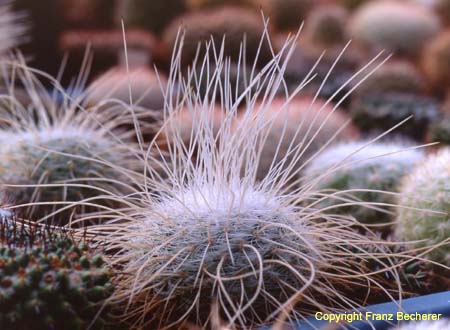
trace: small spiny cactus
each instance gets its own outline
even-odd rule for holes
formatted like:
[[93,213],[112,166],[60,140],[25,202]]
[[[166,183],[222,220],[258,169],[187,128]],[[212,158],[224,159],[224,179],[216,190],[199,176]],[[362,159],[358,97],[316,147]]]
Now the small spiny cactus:
[[15,220],[0,219],[0,327],[5,330],[20,329],[87,329],[104,329],[108,320],[110,307],[106,302],[113,292],[110,270],[105,266],[102,255],[95,253],[86,242],[79,242],[67,233],[61,230],[48,227],[42,227]]
[[398,203],[401,207],[397,210],[396,233],[399,239],[410,241],[415,241],[414,247],[428,247],[442,243],[442,245],[429,252],[428,256],[431,260],[450,265],[450,258],[448,238],[450,235],[450,222],[449,218],[450,202],[450,193],[448,187],[450,180],[450,149],[444,148],[436,153],[427,157],[424,162],[416,167],[409,175],[405,177],[401,185],[400,194]]
[[[326,178],[318,180],[317,189],[330,191],[330,197],[322,202],[326,206],[345,204],[351,204],[344,206],[340,206],[336,212],[350,214],[363,223],[375,225],[381,230],[385,230],[388,222],[392,221],[393,206],[396,202],[396,197],[393,193],[398,192],[400,180],[411,171],[413,167],[424,159],[424,153],[417,149],[400,152],[407,147],[399,143],[384,143],[380,142],[367,145],[367,142],[349,142],[332,146],[318,155],[306,168],[305,175],[314,178],[329,172]],[[386,195],[385,191],[392,192]]]

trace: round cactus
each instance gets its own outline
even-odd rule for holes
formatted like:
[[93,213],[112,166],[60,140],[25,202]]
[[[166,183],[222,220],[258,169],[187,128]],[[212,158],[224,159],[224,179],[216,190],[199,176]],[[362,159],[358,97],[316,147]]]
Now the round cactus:
[[395,60],[385,64],[379,68],[364,81],[355,91],[358,96],[376,93],[386,93],[393,92],[417,94],[423,92],[425,84],[424,78],[416,68],[409,61]]
[[[282,98],[276,99],[270,104],[270,108],[265,111],[263,103],[255,105],[255,112],[264,111],[272,121],[266,132],[264,141],[260,152],[259,164],[257,174],[257,179],[262,179],[266,177],[277,163],[286,157],[289,151],[295,146],[301,147],[302,153],[301,160],[293,170],[298,178],[299,171],[299,167],[324,146],[328,143],[344,139],[345,140],[357,138],[359,134],[358,129],[349,123],[335,138],[334,136],[349,120],[345,113],[338,109],[333,109],[333,106],[325,104],[325,102],[318,100],[314,102],[312,98],[306,97],[294,99],[287,107],[284,106],[285,102]],[[243,121],[247,120],[245,111],[238,117],[237,126]]]
[[313,0],[263,0],[261,2],[262,8],[270,20],[275,29],[279,31],[292,30],[297,30],[300,26],[302,22],[307,16],[310,10],[313,8],[314,2]]
[[[82,100],[72,97],[66,93],[59,93],[62,99],[59,103],[54,99],[60,89],[48,92],[37,81],[39,76],[35,76],[23,63],[12,64],[10,70],[26,84],[31,103],[26,105],[21,104],[12,92],[3,97],[0,103],[1,132],[0,137],[2,143],[0,147],[0,179],[1,185],[0,194],[3,202],[9,202],[18,206],[19,216],[38,220],[51,215],[54,211],[61,210],[61,217],[57,216],[56,221],[67,221],[69,217],[63,210],[70,203],[75,203],[86,198],[97,198],[108,191],[125,189],[113,183],[117,177],[113,167],[118,165],[134,167],[132,163],[127,163],[127,156],[133,149],[131,142],[127,143],[130,133],[114,130],[124,121],[125,116],[115,118],[105,110],[100,118],[95,112],[86,112],[80,105]],[[85,186],[89,184],[93,186],[97,185],[97,189]],[[66,211],[72,213],[78,206]],[[7,90],[14,90],[12,84]],[[50,82],[58,86],[56,80]],[[116,134],[112,135],[113,130]]]
[[158,1],[136,0],[125,0],[122,10],[124,19],[127,26],[143,28],[148,29],[154,32],[159,33],[163,31],[166,26],[170,23],[172,19],[185,12],[186,8],[185,0],[170,0]]
[[428,126],[436,120],[439,116],[439,107],[437,102],[433,99],[424,96],[406,93],[384,93],[380,94],[370,94],[355,98],[351,105],[350,111],[354,122],[362,131],[369,133],[384,131],[392,128],[408,117],[412,116],[410,119],[395,129],[394,134],[402,134],[419,141],[424,139]]
[[206,9],[185,14],[174,20],[167,28],[164,33],[163,38],[166,44],[173,50],[180,27],[185,33],[183,45],[182,61],[183,65],[190,65],[195,58],[199,45],[201,48],[200,59],[205,50],[205,42],[209,42],[212,38],[217,49],[219,49],[225,36],[225,55],[231,57],[232,60],[237,61],[241,52],[241,47],[245,38],[245,51],[247,63],[253,63],[257,56],[260,64],[265,63],[271,56],[271,51],[268,42],[264,42],[258,55],[258,51],[261,37],[264,28],[262,20],[258,13],[251,10],[237,7],[225,7],[221,8]]
[[450,60],[449,62],[450,54],[450,31],[445,31],[432,40],[424,49],[422,62],[424,71],[433,88],[438,92],[442,92],[446,90],[450,80]]
[[[292,190],[284,185],[289,179],[289,169],[295,166],[302,156],[295,153],[299,144],[293,143],[289,153],[278,162],[279,168],[266,175],[260,182],[256,179],[261,151],[277,113],[289,123],[288,112],[278,105],[279,100],[272,105],[273,97],[282,86],[284,64],[277,55],[254,79],[255,89],[248,89],[239,97],[245,100],[237,122],[237,102],[222,102],[223,116],[217,131],[210,115],[215,105],[208,96],[200,97],[192,86],[199,83],[192,75],[185,76],[176,62],[169,76],[168,86],[180,86],[183,97],[165,107],[165,117],[169,120],[185,107],[199,118],[190,133],[190,142],[186,145],[181,127],[167,124],[160,133],[169,134],[173,141],[168,149],[168,158],[175,161],[168,163],[162,158],[161,165],[167,174],[164,179],[146,172],[135,195],[113,197],[124,201],[124,209],[112,210],[107,214],[112,223],[87,228],[88,233],[95,233],[107,250],[112,252],[111,263],[120,273],[112,300],[129,308],[122,317],[128,320],[131,328],[179,328],[191,321],[203,329],[211,326],[211,308],[214,316],[234,328],[255,328],[281,317],[297,318],[312,310],[336,311],[336,306],[354,308],[376,289],[379,293],[398,292],[398,276],[385,281],[377,275],[385,271],[395,273],[396,266],[386,252],[385,245],[362,234],[354,227],[366,227],[352,218],[341,214],[337,215],[319,207],[314,197],[316,192],[308,181],[300,189]],[[217,92],[225,98],[221,72],[204,70],[213,85],[219,85]],[[361,295],[344,296],[337,287],[350,283],[365,292]],[[372,259],[375,264],[383,257],[390,261],[379,263],[381,268],[376,273],[361,266],[363,260]],[[306,142],[314,142],[315,138],[305,132]],[[292,101],[294,111],[296,102],[287,97],[286,102]],[[317,115],[317,106],[310,106]],[[289,52],[294,44],[287,44]],[[157,194],[148,193],[155,188]],[[205,65],[206,56],[200,65]]]
[[[339,206],[337,212],[341,213],[350,214],[363,223],[378,225],[378,229],[385,230],[387,226],[381,226],[393,220],[388,211],[393,211],[391,207],[383,207],[383,205],[389,206],[395,204],[397,198],[392,194],[383,192],[398,192],[400,180],[411,171],[413,167],[424,158],[424,153],[419,150],[411,150],[400,152],[407,147],[399,143],[375,143],[365,146],[368,142],[350,142],[331,146],[312,160],[305,170],[305,175],[315,179],[329,172],[325,179],[318,180],[317,189],[330,191],[332,195],[322,203],[328,206]],[[347,205],[354,202],[356,205]],[[348,203],[343,207],[339,205]]]
[[[411,241],[415,241],[414,245],[417,247],[423,247],[430,246],[447,240],[450,234],[450,225],[448,213],[450,209],[448,183],[450,179],[450,150],[446,148],[435,154],[429,156],[426,160],[404,179],[400,192],[399,205],[396,226],[396,235],[401,239]],[[448,244],[445,244],[431,251],[428,255],[430,259],[449,265],[450,265],[450,257]]]
[[106,302],[113,292],[113,286],[109,269],[104,264],[102,255],[94,252],[86,243],[78,242],[67,233],[55,229],[30,226],[22,222],[0,220],[0,328],[5,329],[63,329],[104,329],[109,317],[110,306]]
[[431,38],[439,31],[440,25],[438,17],[430,10],[426,7],[415,3],[388,0],[369,2],[359,8],[350,22],[349,28],[350,36],[376,50],[386,49],[399,55],[412,56],[417,56],[420,52],[425,42]]
[[346,23],[348,19],[348,12],[343,8],[336,5],[325,5],[323,6],[319,6],[312,10],[308,17],[306,24],[306,34],[308,39],[312,42],[321,45],[325,47],[335,45],[341,45],[349,40],[346,28]]

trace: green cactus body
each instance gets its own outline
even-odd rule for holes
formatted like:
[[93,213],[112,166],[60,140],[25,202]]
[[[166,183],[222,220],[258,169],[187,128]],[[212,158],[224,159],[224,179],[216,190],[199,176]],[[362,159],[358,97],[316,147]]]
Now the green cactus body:
[[[381,205],[393,205],[396,201],[395,195],[383,192],[397,192],[401,178],[407,174],[424,156],[422,152],[413,150],[398,152],[406,147],[402,145],[379,143],[364,147],[364,142],[356,142],[352,143],[344,143],[330,147],[313,160],[305,171],[305,175],[311,177],[317,177],[328,171],[331,173],[317,183],[317,189],[330,191],[330,197],[320,203],[331,207],[345,203],[355,202],[365,204],[341,206],[329,211],[352,215],[363,224],[373,224],[377,225],[384,224],[392,220],[387,208]],[[364,148],[357,152],[358,148]],[[385,229],[383,225],[379,228]],[[333,192],[338,193],[332,196]]]
[[402,134],[419,141],[424,139],[427,129],[431,123],[435,122],[439,117],[439,107],[437,102],[433,99],[428,97],[406,93],[374,93],[355,98],[350,107],[350,113],[355,124],[364,132],[373,133],[385,131],[392,128],[404,120],[411,116],[409,120],[395,129],[394,134]]
[[113,286],[110,280],[110,272],[105,266],[101,255],[93,254],[86,244],[77,243],[67,234],[48,228],[29,227],[16,221],[2,221],[0,232],[2,239],[2,244],[0,248],[0,328],[5,330],[18,329],[85,329],[92,325],[91,329],[104,329],[108,319],[109,307],[105,302],[113,291]]
[[[425,247],[442,242],[450,237],[450,222],[449,218],[450,208],[450,186],[449,182],[450,178],[450,150],[446,148],[433,155],[428,156],[424,162],[415,168],[415,170],[403,180],[400,192],[401,194],[398,203],[400,207],[397,212],[396,235],[401,239],[409,241],[421,241],[415,243],[415,247]],[[435,261],[450,265],[450,254],[447,244],[436,248],[428,254],[429,258]]]

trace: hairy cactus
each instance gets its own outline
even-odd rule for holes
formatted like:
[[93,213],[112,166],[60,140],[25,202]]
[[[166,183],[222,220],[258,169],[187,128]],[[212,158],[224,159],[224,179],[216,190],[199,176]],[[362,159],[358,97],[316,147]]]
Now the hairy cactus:
[[166,44],[173,50],[180,27],[185,33],[183,47],[183,51],[181,60],[184,65],[190,65],[195,58],[199,46],[201,47],[200,58],[205,52],[205,42],[209,42],[213,38],[216,49],[220,49],[223,39],[225,44],[225,55],[230,56],[232,60],[237,61],[242,50],[242,44],[245,38],[245,51],[247,63],[253,63],[257,56],[260,64],[267,62],[271,55],[271,51],[268,42],[264,42],[258,55],[258,51],[260,42],[260,37],[263,31],[263,23],[258,13],[251,10],[237,7],[224,7],[220,8],[206,9],[185,14],[174,20],[167,28],[164,33],[163,38]]
[[124,8],[122,8],[124,20],[127,26],[143,28],[150,30],[156,33],[162,32],[167,25],[176,17],[186,11],[186,7],[185,0],[170,0],[158,1],[136,0],[125,0],[124,4]]
[[395,60],[385,64],[378,69],[365,81],[355,90],[355,94],[359,96],[376,93],[385,93],[394,92],[403,93],[420,94],[424,89],[425,83],[424,78],[416,68],[409,61]]
[[105,266],[102,255],[92,251],[86,243],[78,242],[68,234],[56,229],[38,227],[14,220],[10,221],[1,219],[0,224],[0,327],[5,330],[16,329],[83,329],[104,329],[108,316],[110,308],[106,302],[113,292],[110,271]]
[[[301,163],[305,162],[328,143],[340,140],[347,140],[359,137],[359,130],[349,123],[336,137],[334,135],[344,126],[349,119],[345,113],[317,99],[314,103],[312,98],[305,97],[292,100],[288,106],[285,106],[285,102],[282,98],[273,100],[268,109],[264,109],[264,104],[259,104],[255,105],[255,112],[264,111],[272,121],[266,132],[259,160],[257,175],[257,179],[262,179],[268,175],[276,163],[287,157],[288,152],[295,146],[302,151],[301,161],[292,169],[296,178],[300,173]],[[238,117],[237,126],[242,122],[247,120],[245,112]]]
[[398,55],[402,55],[415,57],[419,54],[425,42],[431,38],[439,31],[440,25],[438,17],[426,7],[414,3],[388,0],[369,2],[359,8],[350,22],[349,29],[351,36],[357,40],[376,50],[386,49],[393,52]]
[[[54,98],[60,90],[50,91],[45,90],[31,70],[20,62],[3,69],[6,73],[9,69],[26,84],[31,103],[23,106],[13,92],[8,93],[0,102],[0,114],[1,122],[0,138],[2,142],[0,149],[0,179],[1,185],[0,194],[2,201],[17,205],[19,216],[37,220],[49,216],[58,210],[62,212],[56,221],[66,221],[69,217],[64,209],[71,214],[74,210],[83,211],[76,206],[67,211],[68,203],[75,203],[86,198],[97,198],[109,191],[126,189],[114,183],[117,176],[113,168],[120,164],[133,168],[133,164],[127,162],[127,155],[132,149],[132,143],[128,143],[130,132],[114,131],[126,119],[125,115],[113,117],[107,110],[100,117],[94,112],[86,112],[80,105],[82,100],[70,97],[65,91],[61,93],[62,102],[57,102]],[[8,91],[14,90],[14,84],[5,78],[9,86]],[[57,80],[51,80],[54,85],[58,86]],[[91,187],[97,184],[97,190]]]
[[424,72],[432,86],[437,92],[445,92],[450,81],[450,31],[447,30],[439,35],[430,42],[424,49],[422,63]]
[[350,111],[354,122],[362,131],[370,133],[384,131],[392,128],[410,116],[412,117],[395,130],[394,133],[402,134],[419,141],[424,139],[428,126],[436,120],[439,116],[439,107],[437,103],[434,99],[424,96],[406,93],[383,93],[381,94],[370,94],[355,98],[351,105]]
[[[124,209],[111,210],[107,215],[111,223],[86,228],[111,252],[111,265],[119,271],[112,301],[125,306],[122,318],[130,322],[130,327],[156,329],[180,328],[189,321],[202,328],[210,328],[211,310],[231,328],[250,329],[277,319],[282,322],[288,317],[293,320],[319,308],[325,312],[354,308],[364,301],[352,295],[343,296],[337,285],[351,282],[364,290],[363,298],[378,288],[381,294],[401,295],[397,276],[385,281],[377,275],[385,271],[395,273],[397,266],[385,252],[384,242],[367,237],[353,228],[365,226],[349,216],[335,214],[317,206],[314,187],[307,181],[298,189],[292,190],[285,186],[292,168],[299,162],[303,146],[293,143],[286,156],[279,161],[274,160],[274,169],[260,181],[256,179],[261,151],[278,109],[279,117],[290,123],[289,113],[279,106],[279,100],[272,105],[274,95],[283,85],[283,56],[276,56],[264,70],[258,71],[251,84],[256,87],[247,89],[239,98],[244,101],[238,115],[237,102],[222,102],[223,116],[217,131],[210,115],[215,105],[208,96],[200,96],[191,85],[197,83],[192,75],[185,76],[179,62],[180,54],[176,53],[172,65],[168,86],[180,86],[183,97],[165,107],[165,117],[170,119],[186,106],[190,113],[198,114],[197,125],[192,127],[188,145],[183,140],[182,127],[168,124],[162,128],[162,134],[169,134],[173,140],[168,149],[168,158],[175,160],[168,165],[163,157],[161,162],[167,177],[159,178],[149,166],[136,193],[112,198],[124,202]],[[225,98],[221,72],[204,70],[212,85],[218,85],[217,93]],[[376,263],[383,259],[376,273],[360,266],[367,258]],[[287,109],[293,101],[292,112],[297,102],[292,95],[286,97]],[[284,47],[289,53],[296,43],[295,39]],[[314,143],[315,138],[306,133],[306,142]],[[218,69],[224,65],[223,59],[218,59]],[[318,115],[317,105],[310,108]],[[206,56],[200,65],[205,65]]]
[[[401,239],[411,241],[415,241],[414,247],[428,247],[438,243],[447,242],[450,234],[450,225],[448,211],[450,208],[449,199],[449,192],[447,188],[448,181],[450,180],[450,150],[446,147],[435,154],[428,156],[426,160],[406,177],[402,183],[400,192],[399,205],[403,207],[398,209],[396,228],[396,235]],[[431,251],[428,255],[430,259],[450,265],[450,255],[448,249],[448,242]]]
[[307,16],[309,12],[313,7],[315,1],[309,0],[263,0],[261,2],[262,8],[267,15],[270,19],[272,24],[276,30],[280,31],[291,30],[297,30],[301,23]]
[[322,46],[326,48],[333,45],[341,45],[348,41],[348,34],[346,30],[346,23],[348,19],[348,12],[343,8],[336,5],[324,5],[317,7],[311,11],[306,22],[306,34],[309,41]]
[[[400,152],[407,147],[399,143],[374,143],[366,146],[367,142],[350,142],[331,146],[312,160],[305,170],[305,175],[314,178],[329,173],[324,179],[318,180],[317,189],[330,191],[331,196],[322,202],[326,206],[334,207],[338,206],[337,212],[346,214],[350,214],[363,223],[375,225],[382,230],[386,229],[386,224],[392,220],[392,207],[386,207],[396,204],[396,196],[391,193],[398,192],[400,180],[411,171],[414,166],[424,158],[424,153],[419,150],[411,150]],[[342,204],[348,204],[345,206],[339,206]],[[391,192],[387,195],[386,191]]]

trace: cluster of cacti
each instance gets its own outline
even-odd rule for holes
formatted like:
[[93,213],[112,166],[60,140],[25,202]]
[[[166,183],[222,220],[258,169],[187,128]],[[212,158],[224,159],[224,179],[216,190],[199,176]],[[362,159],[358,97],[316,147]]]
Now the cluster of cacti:
[[374,225],[375,229],[386,230],[386,224],[392,221],[392,216],[396,202],[396,192],[398,192],[400,180],[411,171],[414,166],[424,159],[424,153],[418,149],[403,151],[408,147],[401,143],[384,143],[380,142],[367,145],[369,142],[347,142],[330,147],[311,161],[305,171],[305,176],[311,177],[311,180],[317,179],[316,188],[322,191],[327,191],[329,195],[320,202],[323,207],[337,208],[335,212],[352,215],[361,223]]
[[41,227],[10,219],[0,219],[0,327],[5,330],[16,329],[104,329],[109,317],[110,307],[107,300],[113,292],[114,287],[111,281],[111,275],[103,260],[103,256],[93,251],[86,242],[77,241],[68,233],[58,229],[47,227]]
[[122,8],[124,20],[127,26],[144,28],[158,33],[164,30],[165,27],[176,17],[186,11],[186,0],[170,0],[158,1],[136,0],[125,0]]
[[262,0],[261,2],[262,8],[270,20],[275,29],[279,31],[292,30],[297,30],[302,22],[306,17],[308,13],[312,8],[315,2],[311,0]]
[[[2,201],[21,206],[18,212],[21,216],[37,220],[43,217],[52,216],[53,211],[67,211],[56,217],[57,222],[67,220],[74,209],[67,210],[69,203],[76,203],[88,198],[96,199],[116,189],[121,190],[125,187],[115,185],[114,180],[118,177],[113,167],[126,165],[133,169],[133,163],[127,161],[127,155],[132,149],[131,143],[126,143],[130,133],[117,131],[112,139],[111,132],[120,124],[125,116],[114,118],[105,110],[100,116],[93,112],[87,112],[80,106],[81,100],[63,93],[61,101],[55,101],[56,92],[46,91],[31,71],[22,62],[6,66],[4,73],[10,68],[26,85],[31,104],[24,105],[11,94],[0,102],[0,116],[2,124],[0,154],[0,181],[2,185],[0,192]],[[15,88],[10,81],[9,88]],[[83,205],[74,207],[79,208],[84,209]],[[58,81],[52,81],[56,86]]]
[[353,100],[350,109],[351,115],[354,122],[362,131],[369,133],[386,131],[392,128],[408,118],[408,120],[394,130],[394,134],[402,134],[419,141],[423,140],[429,125],[439,118],[439,106],[436,100],[426,96],[408,93],[393,93],[370,94],[364,95]]
[[173,50],[180,27],[185,33],[183,43],[182,63],[186,65],[190,65],[196,56],[200,42],[199,58],[205,55],[206,48],[205,43],[213,40],[215,47],[219,50],[223,40],[225,44],[224,50],[225,55],[236,61],[243,50],[243,44],[245,39],[245,51],[247,63],[253,63],[257,57],[261,64],[266,63],[271,57],[271,51],[268,42],[264,42],[261,49],[258,54],[259,45],[264,28],[260,16],[252,10],[235,7],[225,7],[221,8],[206,9],[185,14],[174,20],[167,28],[164,33],[163,38],[166,44]]
[[399,205],[396,224],[396,235],[401,239],[408,241],[414,241],[413,246],[418,248],[431,247],[437,244],[442,244],[428,252],[427,256],[433,260],[448,265],[450,264],[450,258],[448,238],[450,234],[450,223],[448,213],[450,209],[449,197],[450,195],[448,187],[450,178],[450,150],[446,148],[434,154],[427,157],[425,161],[414,169],[403,181],[400,190]]
[[[348,140],[358,138],[359,130],[350,123],[343,127],[349,120],[346,114],[321,100],[315,100],[309,97],[303,97],[292,100],[287,106],[283,98],[274,99],[266,110],[267,105],[261,103],[255,105],[254,112],[264,112],[271,122],[268,126],[259,145],[260,154],[257,173],[256,177],[260,180],[266,177],[283,158],[296,158],[300,162],[292,169],[295,179],[300,175],[299,166],[306,161],[328,143],[332,143],[341,140]],[[238,116],[236,127],[247,120],[248,115],[244,112]],[[289,155],[293,148],[297,148],[302,157],[294,154]],[[342,129],[338,135],[335,134]]]
[[412,321],[408,322],[404,322],[399,325],[390,328],[390,330],[450,330],[450,320],[446,318],[441,319],[433,321],[418,321],[414,322]]
[[429,42],[423,53],[422,63],[423,69],[427,77],[433,88],[440,92],[445,91],[450,80],[450,31],[447,31],[440,34]]
[[378,50],[386,49],[398,55],[402,55],[415,57],[419,54],[425,42],[431,38],[439,31],[440,25],[439,18],[430,10],[427,7],[417,4],[391,0],[378,1],[370,2],[360,7],[352,18],[349,25],[349,31],[351,36],[373,49]]
[[341,45],[349,40],[346,28],[346,23],[348,19],[348,12],[342,7],[335,5],[325,5],[323,6],[319,6],[311,11],[306,22],[306,34],[309,41],[319,45],[326,49],[334,45]]
[[384,64],[372,74],[355,90],[354,95],[360,96],[363,95],[379,93],[387,93],[394,92],[403,93],[420,94],[424,91],[425,83],[425,79],[416,68],[413,64],[407,61],[399,60],[395,60]]

